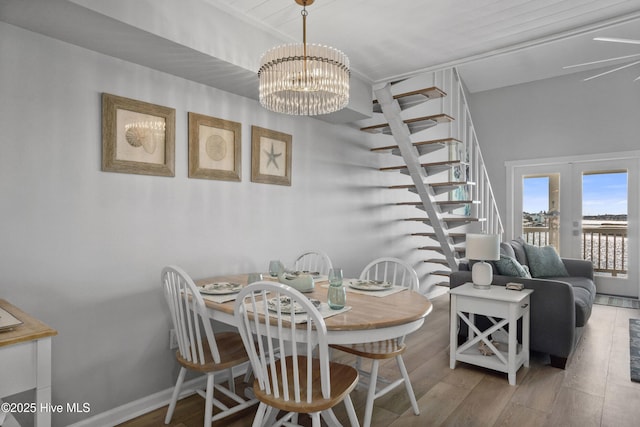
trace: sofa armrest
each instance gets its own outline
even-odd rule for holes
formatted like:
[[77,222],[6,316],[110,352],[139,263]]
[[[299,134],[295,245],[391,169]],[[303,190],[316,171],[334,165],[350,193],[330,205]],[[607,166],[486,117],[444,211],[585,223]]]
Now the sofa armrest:
[[459,271],[451,273],[449,280],[449,285],[451,289],[472,281],[472,275],[471,271],[467,270],[459,270]]
[[579,259],[569,258],[561,258],[569,275],[570,276],[581,277],[585,277],[594,280],[594,274],[593,265],[591,261]]

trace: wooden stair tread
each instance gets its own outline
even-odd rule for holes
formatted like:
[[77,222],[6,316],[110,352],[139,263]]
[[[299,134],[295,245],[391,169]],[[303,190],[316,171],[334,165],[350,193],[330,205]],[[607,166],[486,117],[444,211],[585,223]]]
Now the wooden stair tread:
[[[419,117],[405,120],[403,122],[408,125],[417,124],[422,122],[426,122],[443,123],[450,122],[454,120],[454,118],[444,113],[435,114],[435,115]],[[389,127],[388,123],[380,124],[364,127],[359,130],[371,133],[380,133],[384,131],[384,129]]]
[[[425,250],[440,251],[442,250],[441,246],[434,245],[430,245],[428,246],[424,246],[418,247],[418,250]],[[455,247],[452,249],[456,252],[465,252],[465,248],[463,247]]]
[[[407,92],[395,95],[393,95],[393,99],[400,99],[412,96],[418,95],[422,95],[428,99],[441,98],[447,95],[444,91],[435,86],[433,87],[425,88]],[[373,104],[377,104],[379,103],[377,99],[373,100]]]
[[449,200],[445,201],[438,201],[435,203],[439,205],[458,204],[479,204],[480,202],[476,200]]
[[454,186],[471,185],[475,185],[475,183],[470,181],[448,181],[450,182],[430,183],[426,183],[429,185],[433,187],[441,187]]
[[[445,201],[436,201],[435,204],[438,205],[452,205],[473,204],[479,204],[479,201],[471,200],[447,200]],[[396,202],[395,205],[402,206],[402,205],[413,206],[421,206],[423,202]]]
[[[449,160],[445,161],[440,161],[436,162],[422,163],[420,166],[424,168],[443,166],[456,166],[466,164],[460,160]],[[407,165],[398,165],[394,166],[379,168],[380,171],[393,171],[407,169]]]
[[[468,185],[475,185],[475,182],[465,181],[451,181],[447,182],[424,183],[433,187],[450,187]],[[401,185],[396,185],[387,187],[390,189],[404,189],[415,188],[415,184],[403,184]]]
[[[411,233],[411,237],[412,236],[432,237],[436,235],[435,234],[434,232],[419,232],[415,233]],[[459,238],[466,237],[466,233],[448,233],[448,237],[455,238]]]
[[430,259],[427,259],[422,262],[431,263],[439,264],[448,265],[448,263],[446,259],[438,258],[434,258]]
[[[439,144],[456,143],[460,143],[463,141],[453,138],[446,138],[442,139],[438,139],[422,141],[413,143],[412,146],[419,147],[425,145]],[[391,145],[389,146],[377,147],[369,150],[373,152],[382,151],[386,151],[400,148],[396,145]]]
[[[473,217],[444,217],[440,219],[444,222],[474,222],[481,221],[481,219]],[[428,222],[432,221],[428,218],[422,217],[414,217],[410,218],[406,218],[405,221],[413,221]]]
[[436,270],[429,273],[435,275],[439,276],[450,277],[451,273],[451,271],[447,270]]

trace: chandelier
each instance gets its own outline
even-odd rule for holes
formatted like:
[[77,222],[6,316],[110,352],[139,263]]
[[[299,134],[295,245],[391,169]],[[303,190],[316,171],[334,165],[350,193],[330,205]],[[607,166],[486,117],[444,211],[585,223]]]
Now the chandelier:
[[313,4],[314,0],[294,0],[302,6],[303,36],[303,44],[292,44],[277,46],[267,51],[262,57],[259,72],[259,96],[261,105],[270,111],[294,115],[314,115],[327,114],[344,108],[349,102],[349,79],[350,75],[348,58],[343,52],[328,46],[306,43],[306,18],[308,14],[305,6]]

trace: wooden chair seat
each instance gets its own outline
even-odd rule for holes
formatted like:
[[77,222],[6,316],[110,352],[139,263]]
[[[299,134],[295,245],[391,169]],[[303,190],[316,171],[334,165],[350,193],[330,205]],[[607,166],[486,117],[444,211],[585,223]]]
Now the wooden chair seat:
[[399,355],[404,353],[407,347],[404,343],[400,343],[397,339],[390,339],[375,342],[346,345],[330,345],[330,347],[344,352],[371,359],[391,359]]
[[[344,399],[356,386],[358,382],[358,371],[350,366],[332,362],[328,365],[330,369],[331,397],[323,400],[321,389],[319,359],[312,359],[312,370],[316,374],[311,389],[312,401],[308,404],[306,393],[307,388],[306,377],[306,356],[298,356],[298,361],[300,381],[301,401],[287,400],[281,397],[277,398],[272,394],[268,394],[261,390],[256,381],[254,385],[254,391],[258,400],[268,405],[287,412],[307,413],[318,412],[331,408]],[[287,374],[289,394],[293,395],[294,391],[293,370],[289,368]],[[288,355],[286,364],[288,368],[293,367],[292,357]],[[281,365],[277,363],[277,376],[281,379]],[[284,395],[281,381],[279,384],[280,397]]]
[[220,359],[220,363],[215,362],[210,350],[210,346],[205,341],[204,350],[204,360],[203,364],[190,362],[181,355],[179,349],[176,353],[176,357],[179,363],[186,368],[194,371],[203,373],[223,370],[248,361],[249,359],[243,344],[240,334],[236,332],[221,332],[215,334],[215,337],[219,351]]

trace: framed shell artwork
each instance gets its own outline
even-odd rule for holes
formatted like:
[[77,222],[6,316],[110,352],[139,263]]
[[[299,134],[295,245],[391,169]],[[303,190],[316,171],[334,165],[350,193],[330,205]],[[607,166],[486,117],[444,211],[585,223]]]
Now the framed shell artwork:
[[109,94],[103,92],[102,97],[102,171],[175,177],[175,109]]
[[234,181],[241,181],[241,123],[230,121],[195,113],[189,112],[188,116],[189,126],[189,177],[194,178]]

